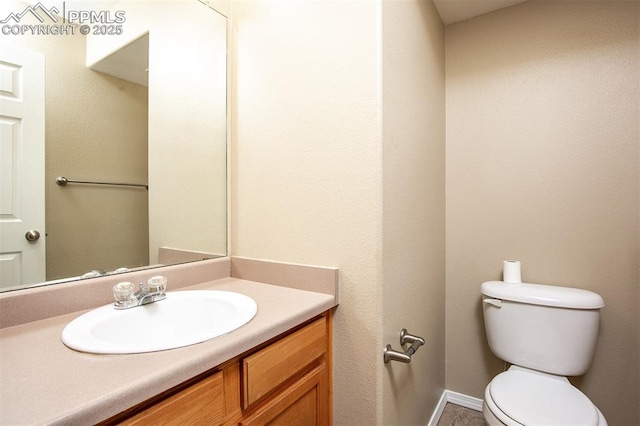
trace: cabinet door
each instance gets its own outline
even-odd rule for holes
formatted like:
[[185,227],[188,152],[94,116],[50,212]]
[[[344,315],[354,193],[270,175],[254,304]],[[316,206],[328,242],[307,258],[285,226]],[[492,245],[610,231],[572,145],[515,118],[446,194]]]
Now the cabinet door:
[[271,425],[275,426],[294,425],[303,425],[307,426],[316,425],[324,426],[329,424],[328,413],[328,379],[326,365],[321,365],[312,370],[283,392],[242,420],[238,423],[243,426],[252,426]]
[[325,362],[323,358],[327,350],[327,328],[326,319],[322,317],[303,328],[287,336],[265,348],[243,359],[243,408],[246,409],[282,385],[298,376],[302,376],[305,370],[310,370],[313,363]]
[[219,425],[223,423],[225,416],[225,398],[223,372],[218,372],[211,376],[132,417],[120,423],[124,425],[176,425],[180,424],[201,425]]

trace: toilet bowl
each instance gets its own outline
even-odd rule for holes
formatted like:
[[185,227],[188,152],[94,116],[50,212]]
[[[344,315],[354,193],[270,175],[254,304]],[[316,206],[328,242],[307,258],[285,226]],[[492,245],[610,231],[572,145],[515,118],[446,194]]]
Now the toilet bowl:
[[494,281],[483,283],[481,289],[485,328],[490,349],[499,358],[511,364],[509,369],[493,378],[485,390],[483,412],[486,422],[490,425],[607,426],[604,416],[591,400],[568,381],[567,376],[578,376],[586,373],[594,356],[599,326],[600,311],[605,304],[598,294],[586,290],[574,288],[522,283],[508,283]]
[[571,426],[606,426],[607,422],[601,412],[586,395],[572,385],[566,377],[552,375],[512,365],[509,370],[498,375],[486,386],[483,405],[483,414],[488,425],[493,426],[505,425],[510,426],[528,425]]

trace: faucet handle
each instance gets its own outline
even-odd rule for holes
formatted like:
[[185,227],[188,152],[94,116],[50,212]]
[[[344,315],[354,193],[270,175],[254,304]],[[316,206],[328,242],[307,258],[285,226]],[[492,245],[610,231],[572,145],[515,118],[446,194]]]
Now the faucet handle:
[[148,281],[148,288],[150,292],[157,293],[165,293],[167,286],[167,278],[163,276],[153,276]]
[[113,286],[113,295],[115,300],[119,303],[123,303],[129,301],[133,298],[135,291],[136,291],[135,286],[132,282],[121,282]]

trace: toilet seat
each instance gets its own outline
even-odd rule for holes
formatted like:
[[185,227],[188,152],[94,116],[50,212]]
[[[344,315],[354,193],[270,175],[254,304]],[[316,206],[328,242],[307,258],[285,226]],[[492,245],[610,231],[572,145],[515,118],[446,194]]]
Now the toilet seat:
[[509,425],[566,425],[595,426],[601,424],[601,415],[593,403],[581,392],[570,383],[567,378],[539,372],[516,366],[512,366],[509,370],[496,376],[487,387],[485,394],[485,402],[493,415],[503,423]]

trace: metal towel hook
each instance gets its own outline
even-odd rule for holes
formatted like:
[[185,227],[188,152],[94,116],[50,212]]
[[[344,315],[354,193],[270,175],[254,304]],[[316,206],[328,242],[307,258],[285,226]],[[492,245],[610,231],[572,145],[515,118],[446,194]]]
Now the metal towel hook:
[[405,363],[409,363],[413,354],[417,351],[419,347],[425,344],[424,338],[409,334],[406,329],[402,329],[400,333],[400,341],[401,347],[408,343],[412,345],[404,352],[394,350],[390,344],[387,344],[384,350],[384,362],[388,363],[391,361],[397,361]]

